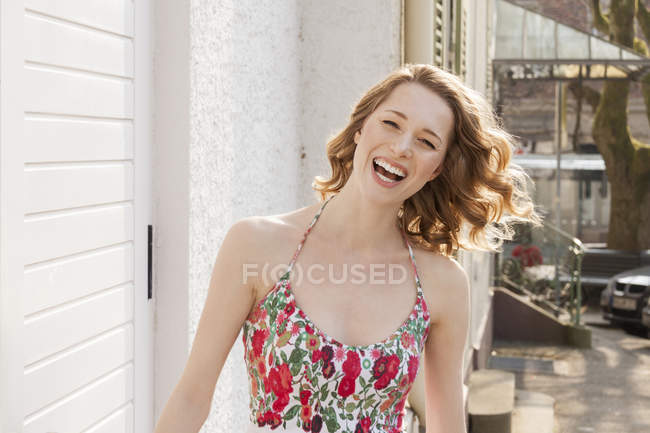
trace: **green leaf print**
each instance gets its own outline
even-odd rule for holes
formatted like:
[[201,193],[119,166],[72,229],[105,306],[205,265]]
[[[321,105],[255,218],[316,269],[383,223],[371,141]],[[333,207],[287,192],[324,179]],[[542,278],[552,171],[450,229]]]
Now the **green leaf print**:
[[[287,344],[291,336],[291,332],[287,331],[283,333],[282,333],[279,338],[276,344],[279,347],[281,347]],[[284,351],[283,354],[284,356]]]
[[290,408],[287,412],[284,417],[285,420],[289,420],[296,416],[296,415],[299,411],[301,407],[301,405],[294,405],[294,406]]
[[304,358],[307,353],[308,352],[297,347],[295,347],[291,354],[289,358],[289,363],[293,364],[294,363],[301,363],[303,358]]
[[281,352],[281,356],[283,363],[287,363],[287,364],[289,363],[288,358],[285,352]]
[[373,398],[369,398],[365,403],[363,407],[365,409],[367,409],[375,403],[374,399]]
[[332,407],[329,407],[322,412],[323,416],[327,429],[329,433],[333,433],[339,430],[340,426],[336,418],[336,413]]
[[356,407],[356,403],[352,402],[350,402],[345,406],[345,410],[348,412],[352,412],[354,411]]

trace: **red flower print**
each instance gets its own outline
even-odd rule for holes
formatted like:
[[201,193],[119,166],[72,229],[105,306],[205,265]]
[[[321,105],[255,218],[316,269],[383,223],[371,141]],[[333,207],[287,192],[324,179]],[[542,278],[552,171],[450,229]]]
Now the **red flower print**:
[[312,392],[311,390],[302,390],[300,393],[300,401],[302,405],[307,405]]
[[300,331],[300,326],[293,322],[291,330],[291,334],[294,336],[298,334]]
[[263,359],[260,359],[257,364],[257,369],[260,377],[264,376],[266,373],[266,367],[265,363]]
[[345,398],[354,393],[355,389],[355,385],[356,377],[352,377],[350,376],[344,375],[339,384],[338,389],[338,393],[341,397]]
[[310,325],[306,324],[305,326],[305,330],[308,334],[313,335],[315,331],[314,330]]
[[322,354],[321,350],[317,349],[312,352],[312,357],[311,359],[312,363],[316,363],[317,362],[322,358]]
[[268,376],[264,376],[263,378],[263,382],[264,390],[265,394],[269,394],[271,391],[271,384]]
[[333,358],[333,350],[331,346],[327,345],[321,349],[322,355],[322,357],[326,363],[332,360]]
[[349,376],[353,379],[356,379],[359,375],[361,371],[360,359],[358,354],[354,351],[347,351],[347,356],[345,360],[342,365],[342,369],[345,375]]
[[318,433],[321,431],[322,425],[322,417],[318,414],[316,414],[312,419],[311,428],[311,432],[314,433]]
[[364,432],[365,433],[367,433],[369,430],[371,425],[371,421],[370,417],[365,417],[360,420],[360,424]]
[[357,424],[355,428],[355,433],[367,433],[370,431],[371,421],[369,417],[365,417],[361,419],[360,419]]
[[273,403],[272,407],[274,411],[278,412],[282,412],[289,402],[289,396],[288,394],[284,394],[279,396],[278,397]]
[[302,428],[305,432],[310,432],[311,430],[311,420],[308,420],[304,422],[303,421]]
[[305,319],[306,317],[305,313],[301,310],[299,310],[298,313],[301,318]]
[[270,367],[273,363],[273,351],[270,351],[269,353],[268,360],[268,364]]
[[264,344],[269,335],[269,331],[266,329],[258,329],[254,331],[252,339],[252,343],[253,353],[255,357],[261,356],[263,347]]
[[301,420],[305,423],[309,421],[310,421],[312,413],[311,411],[311,407],[310,406],[305,404],[306,405],[302,405],[302,407],[300,411],[300,416]]
[[257,423],[260,427],[265,425],[265,418],[266,414],[262,414],[261,411],[257,416]]
[[414,347],[415,345],[415,336],[413,334],[409,334],[409,345],[410,347]]
[[402,377],[398,385],[398,388],[403,391],[405,391],[410,383],[408,374]]
[[335,370],[335,366],[333,362],[332,361],[328,361],[323,364],[322,370],[324,378],[329,378],[334,374]]
[[419,358],[417,356],[411,355],[408,362],[408,373],[409,381],[413,383],[415,379],[418,371],[419,362]]
[[345,355],[345,350],[341,347],[340,346],[336,348],[334,354],[335,360],[340,362],[341,361],[344,359]]
[[275,413],[271,411],[267,411],[264,416],[264,424],[269,425],[270,425],[272,429],[276,429],[282,422],[282,419],[280,414],[279,413]]
[[403,332],[401,335],[401,343],[403,347],[408,348],[410,343],[410,340],[409,335],[407,332]]
[[285,321],[287,317],[284,311],[280,311],[276,318],[276,323],[278,327]]
[[284,309],[285,314],[289,317],[295,312],[295,302],[293,299],[291,302],[287,303],[287,304]]
[[320,342],[319,338],[315,335],[307,335],[306,342],[306,347],[310,350],[314,350],[318,348],[320,344]]
[[380,357],[382,353],[381,350],[374,348],[371,352],[371,357],[376,360],[376,359]]
[[277,412],[281,412],[288,403],[289,401],[289,394],[292,390],[292,377],[287,363],[283,363],[278,367],[273,367],[269,373],[269,379],[272,391],[277,397],[273,404],[273,409]]
[[376,380],[373,386],[377,390],[385,388],[388,384],[397,374],[400,360],[396,353],[389,356],[383,356],[376,360],[373,369],[373,376]]

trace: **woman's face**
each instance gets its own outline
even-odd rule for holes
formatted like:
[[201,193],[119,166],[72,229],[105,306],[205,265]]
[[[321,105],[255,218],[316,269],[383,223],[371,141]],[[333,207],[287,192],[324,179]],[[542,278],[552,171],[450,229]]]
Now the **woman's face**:
[[[397,86],[387,98],[365,119],[362,129],[355,134],[354,140],[357,145],[354,156],[353,166],[360,188],[368,195],[378,197],[380,201],[401,202],[409,198],[440,173],[453,128],[454,117],[452,111],[444,100],[434,92],[418,83],[404,83]],[[388,164],[397,169],[400,180],[394,181],[395,175],[385,171],[385,167],[378,167],[374,162],[377,158],[382,159],[384,166]]]

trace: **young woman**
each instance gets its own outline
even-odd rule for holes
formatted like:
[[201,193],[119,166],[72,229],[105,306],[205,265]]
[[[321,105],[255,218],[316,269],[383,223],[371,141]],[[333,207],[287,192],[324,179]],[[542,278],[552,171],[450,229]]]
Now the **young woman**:
[[[463,399],[463,355],[469,328],[469,283],[465,272],[452,257],[459,248],[493,250],[512,235],[511,221],[540,222],[527,192],[525,172],[510,163],[513,138],[502,129],[482,95],[465,86],[456,76],[430,65],[405,65],[371,88],[357,104],[346,127],[326,145],[333,175],[328,179],[317,177],[313,185],[323,201],[279,216],[243,218],[229,229],[217,256],[206,302],[187,365],[160,418],[155,432],[197,432],[207,417],[220,370],[242,327],[250,396],[249,433],[278,429],[288,432],[403,432],[404,402],[420,368],[424,370],[427,433],[466,433]],[[259,271],[255,277],[242,278],[247,268]],[[277,275],[266,270],[281,268]]]

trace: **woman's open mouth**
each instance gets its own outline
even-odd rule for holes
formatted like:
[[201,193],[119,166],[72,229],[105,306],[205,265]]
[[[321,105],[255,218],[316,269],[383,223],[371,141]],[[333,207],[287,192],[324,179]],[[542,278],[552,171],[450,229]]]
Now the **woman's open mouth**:
[[373,170],[376,180],[380,181],[379,183],[385,186],[393,186],[397,184],[406,177],[406,173],[400,169],[391,165],[385,161],[378,158],[373,158]]

